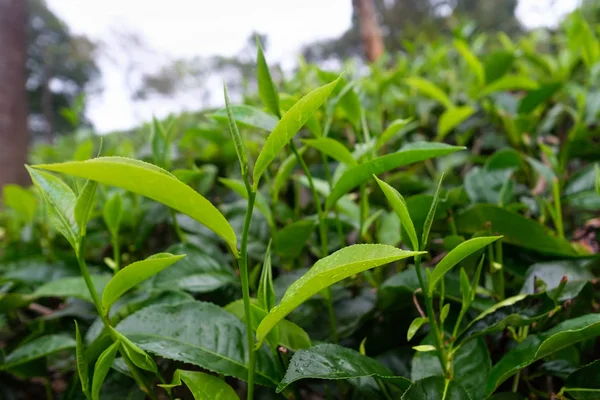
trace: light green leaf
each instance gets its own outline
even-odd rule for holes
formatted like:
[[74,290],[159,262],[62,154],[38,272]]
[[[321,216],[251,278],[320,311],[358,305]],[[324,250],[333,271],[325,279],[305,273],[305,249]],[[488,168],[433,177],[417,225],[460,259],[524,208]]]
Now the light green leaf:
[[425,220],[423,228],[421,243],[421,250],[425,250],[428,244],[428,240],[431,227],[435,218],[440,195],[441,186],[444,178],[444,172],[440,176],[436,190],[430,207]]
[[78,325],[77,321],[75,321],[76,333],[76,357],[77,369],[83,393],[84,393],[87,399],[89,399],[90,393],[89,371],[88,370],[89,366],[85,356],[85,350],[83,342]]
[[122,199],[119,193],[115,193],[104,205],[103,214],[104,220],[112,236],[116,237],[118,236],[121,222],[123,211]]
[[456,107],[448,108],[441,116],[438,123],[438,134],[436,139],[441,141],[445,138],[448,133],[467,119],[476,111],[471,106],[460,106]]
[[295,353],[291,360],[284,378],[279,384],[277,388],[278,393],[294,382],[303,379],[321,379],[334,380],[373,377],[391,379],[401,387],[405,389],[411,384],[407,378],[397,377],[387,368],[374,359],[362,355],[357,351],[341,346],[333,344],[321,344],[305,350],[301,350]]
[[274,83],[266,61],[260,41],[257,36],[256,40],[257,48],[257,76],[259,95],[262,102],[268,110],[279,118],[281,118],[281,114],[279,100],[279,95]]
[[400,133],[403,135],[407,133],[412,129],[418,126],[418,122],[414,121],[410,118],[405,119],[398,119],[391,122],[381,135],[377,137],[374,148],[376,152],[378,150],[393,137],[398,133]]
[[121,345],[121,349],[125,352],[126,356],[133,362],[133,364],[142,369],[148,371],[156,373],[157,369],[157,366],[153,359],[141,348],[136,345],[128,338],[121,333],[117,331],[112,328],[110,328],[114,334],[116,334]]
[[418,331],[422,325],[423,325],[428,322],[428,319],[424,317],[416,317],[412,322],[408,329],[407,334],[407,341],[410,341]]
[[376,181],[384,193],[385,196],[400,220],[402,226],[409,236],[414,251],[419,251],[419,244],[416,232],[405,201],[402,195],[395,189],[385,182],[379,179],[375,176]]
[[441,103],[444,107],[449,108],[455,106],[448,96],[437,86],[433,83],[425,79],[418,77],[412,77],[410,78],[406,78],[404,82],[413,88],[418,90],[427,96],[434,99]]
[[153,165],[137,160],[119,157],[100,157],[86,161],[39,165],[35,167],[68,174],[93,180],[107,185],[116,186],[153,199],[189,216],[208,227],[227,242],[233,253],[237,256],[236,237],[232,228],[219,210],[206,199],[191,188],[175,178],[172,174]]
[[16,211],[21,215],[22,215],[26,222],[30,222],[34,219],[37,206],[37,200],[35,195],[29,190],[15,184],[5,184],[2,189],[3,191],[3,199],[4,205]]
[[[269,205],[266,198],[263,196],[261,192],[256,192],[255,202],[258,209],[264,216],[268,224],[271,228],[275,227],[274,219]],[[243,198],[248,200],[248,193],[247,189],[245,185],[242,181],[234,179],[223,178],[219,178],[220,182],[227,187]]]
[[419,345],[417,346],[412,346],[414,347],[412,348],[418,352],[429,352],[436,351],[436,347],[432,345]]
[[91,216],[94,207],[95,201],[95,196],[97,184],[96,182],[91,181],[87,180],[82,190],[77,199],[76,204],[74,210],[74,216],[77,223],[80,231],[82,235],[85,235],[87,223]]
[[[68,277],[54,280],[40,286],[32,295],[36,297],[75,297],[89,302],[93,302],[87,286],[83,277]],[[93,285],[98,293],[101,293],[111,278],[111,275],[105,274],[101,275],[91,275],[91,280]]]
[[268,333],[293,310],[305,301],[322,290],[348,277],[363,271],[398,260],[415,256],[425,252],[404,251],[391,246],[379,244],[361,244],[346,247],[320,260],[304,275],[290,286],[279,303],[263,320],[257,330],[257,338],[260,345]]
[[[230,109],[234,119],[240,126],[259,129],[270,132],[274,129],[278,122],[278,119],[272,115],[258,108],[247,105],[232,105]],[[208,116],[218,121],[228,122],[228,117],[227,108],[218,110]]]
[[483,65],[475,55],[471,51],[468,47],[468,45],[465,41],[461,40],[454,40],[454,45],[456,49],[466,61],[469,67],[476,77],[479,88],[485,84],[485,70]]
[[534,90],[538,88],[539,84],[534,80],[524,75],[509,75],[504,76],[485,86],[481,92],[479,92],[479,97],[487,96],[493,93],[502,91],[519,90]]
[[182,259],[186,255],[174,255],[167,253],[158,253],[144,260],[135,262],[118,271],[108,283],[105,288],[102,295],[102,304],[108,313],[111,305],[125,293],[133,287]]
[[441,143],[414,143],[394,153],[379,157],[346,170],[335,185],[331,193],[326,200],[326,208],[331,209],[338,199],[367,180],[376,175],[407,165],[432,158],[453,153],[464,149],[464,147],[452,146]]
[[358,162],[354,158],[351,152],[340,142],[331,138],[322,137],[315,139],[306,139],[302,142],[318,150],[336,160],[350,167],[358,165]]
[[100,393],[102,385],[114,361],[115,357],[120,345],[121,344],[117,341],[101,353],[97,360],[94,368],[94,372],[92,382],[92,400],[100,400]]
[[[271,191],[271,196],[274,203],[278,200],[279,194],[286,184],[290,177],[296,165],[297,161],[296,155],[292,153],[287,157],[283,161],[278,169],[272,184]],[[298,149],[298,153],[301,157],[306,150],[306,147],[301,147],[303,148]]]
[[179,369],[175,371],[171,384],[163,384],[158,386],[168,389],[185,384],[192,394],[195,400],[240,400],[235,391],[223,380],[213,375],[197,371],[188,371]]
[[276,301],[273,283],[271,255],[271,245],[272,241],[270,240],[265,253],[257,295],[258,302],[259,306],[268,312],[275,306]]
[[7,370],[24,364],[37,359],[43,358],[55,353],[66,350],[71,349],[76,347],[76,341],[70,337],[59,335],[45,335],[47,336],[42,336],[18,347],[4,358],[3,362],[0,366],[0,370]]
[[65,183],[55,176],[49,173],[37,170],[31,167],[26,166],[34,184],[38,189],[41,195],[47,203],[47,207],[51,223],[67,240],[76,251],[78,251],[79,227],[75,220],[74,208],[76,203],[76,199],[74,193]]
[[228,94],[226,85],[224,83],[224,95],[227,113],[231,136],[232,136],[236,153],[240,164],[241,172],[242,176],[247,176],[249,167],[248,159],[241,135],[238,129],[231,107]]
[[530,335],[526,340],[519,344],[505,355],[492,369],[486,387],[486,395],[491,395],[496,389],[502,383],[515,373],[536,361],[549,355],[583,340],[595,338],[600,335],[600,314],[588,314],[579,317],[563,321],[548,331],[535,335]]
[[334,81],[314,90],[309,93],[292,106],[283,116],[277,125],[269,135],[256,161],[253,172],[253,186],[256,190],[261,177],[267,168],[281,150],[293,137],[306,122],[322,105],[333,90],[341,78],[341,76]]
[[429,282],[429,293],[432,294],[438,281],[457,264],[470,255],[502,237],[500,236],[496,236],[492,237],[479,237],[468,240],[460,244],[450,251],[436,266],[431,274],[431,279]]
[[[239,319],[222,308],[210,303],[192,301],[173,305],[154,305],[144,308],[123,320],[117,326],[118,330],[147,351],[166,358],[192,364],[226,376],[232,376],[247,381],[247,347],[245,326]],[[274,388],[281,379],[278,367],[270,352],[264,347],[256,352],[256,383]]]

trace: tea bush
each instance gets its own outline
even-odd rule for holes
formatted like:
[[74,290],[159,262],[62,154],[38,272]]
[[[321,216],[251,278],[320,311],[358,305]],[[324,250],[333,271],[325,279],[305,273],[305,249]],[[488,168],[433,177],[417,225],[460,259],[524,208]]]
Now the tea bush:
[[515,42],[504,35],[465,37],[458,31],[453,41],[441,40],[425,46],[407,44],[407,53],[357,72],[333,73],[305,64],[287,81],[274,83],[260,45],[257,57],[257,90],[240,105],[231,104],[225,88],[226,108],[157,121],[133,135],[110,135],[106,140],[69,138],[55,147],[36,147],[27,166],[35,188],[5,186],[0,273],[0,392],[4,398],[127,399],[143,398],[248,399],[288,398],[449,399],[600,398],[600,318],[596,286],[600,197],[600,136],[596,121],[600,111],[600,46],[594,29],[576,14],[566,21],[563,32],[548,36],[534,33]]

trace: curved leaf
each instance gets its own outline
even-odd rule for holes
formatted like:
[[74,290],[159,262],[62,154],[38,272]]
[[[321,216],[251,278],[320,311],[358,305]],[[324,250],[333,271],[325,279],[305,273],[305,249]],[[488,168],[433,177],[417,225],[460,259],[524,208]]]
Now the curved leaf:
[[410,239],[414,251],[419,250],[419,243],[413,222],[411,218],[405,201],[402,195],[395,189],[385,182],[374,176],[377,182],[399,219],[402,227],[405,229]]
[[467,119],[476,111],[472,107],[468,106],[460,106],[456,107],[448,108],[441,116],[438,123],[438,131],[437,140],[443,140],[448,133]]
[[444,107],[449,108],[453,107],[453,103],[447,95],[437,86],[433,83],[425,79],[418,77],[413,77],[409,78],[406,78],[404,82],[413,88],[418,90],[427,96],[440,102]]
[[236,123],[234,118],[229,99],[227,88],[224,83],[224,96],[226,107],[230,131],[233,140],[236,153],[240,164],[241,172],[242,176],[247,176],[249,167],[247,154],[244,146],[242,137],[239,131]]
[[223,380],[215,376],[198,371],[188,371],[179,369],[175,371],[171,384],[163,384],[158,386],[168,389],[185,384],[192,394],[195,400],[240,400],[235,391]]
[[548,331],[540,334],[530,336],[508,353],[492,368],[486,387],[486,395],[491,395],[500,384],[521,369],[540,359],[583,340],[594,338],[600,335],[600,314],[589,314],[576,318],[567,320],[560,323]]
[[391,371],[374,359],[362,355],[357,351],[341,346],[333,344],[321,344],[305,350],[301,350],[295,353],[291,360],[284,378],[279,384],[277,388],[278,393],[294,382],[303,379],[326,379],[330,380],[349,379],[367,377],[375,377],[387,379],[393,379],[402,387],[406,388],[411,384],[408,379],[400,377],[394,377]]
[[106,224],[112,236],[118,236],[119,231],[122,217],[123,211],[122,199],[119,193],[115,193],[105,204],[103,210],[103,217]]
[[543,226],[534,221],[512,212],[497,206],[484,204],[478,204],[457,215],[455,219],[456,227],[459,232],[470,233],[475,233],[481,231],[490,223],[492,232],[503,236],[503,243],[506,243],[540,252],[546,254],[568,257],[575,257],[577,254],[567,240],[550,235]]
[[307,139],[303,140],[303,143],[318,150],[336,160],[350,167],[358,165],[358,162],[354,158],[351,152],[341,143],[335,139],[324,137],[313,139]]
[[76,347],[76,341],[70,337],[59,335],[45,335],[47,336],[42,336],[20,346],[4,358],[3,364],[0,364],[0,370],[5,370],[16,367],[34,360],[39,359],[64,350],[72,349]]
[[471,239],[461,243],[449,252],[435,267],[431,274],[429,285],[429,292],[432,294],[437,282],[450,270],[456,265],[470,255],[474,253],[502,237],[500,236],[496,236],[494,237],[480,237]]
[[564,385],[564,390],[576,399],[579,400],[594,400],[600,398],[600,360],[596,360],[596,361],[576,370],[569,375]]
[[457,50],[466,61],[469,67],[477,79],[478,86],[484,85],[485,81],[485,72],[483,64],[479,60],[471,51],[468,47],[467,43],[462,40],[455,40],[454,45]]
[[482,91],[479,92],[479,96],[481,97],[497,92],[501,91],[518,90],[534,90],[538,88],[539,84],[534,80],[526,76],[522,75],[506,75],[485,86]]
[[77,321],[75,321],[76,333],[76,359],[77,369],[81,385],[82,390],[85,395],[87,399],[89,399],[90,393],[89,370],[89,366],[85,356],[85,350],[83,342],[78,325]]
[[530,92],[519,102],[518,111],[521,114],[525,114],[529,113],[533,111],[541,104],[547,102],[562,85],[561,83],[552,83],[544,85],[537,89]]
[[81,162],[70,162],[55,164],[36,165],[37,168],[59,172],[96,181],[103,184],[119,187],[132,192],[140,194],[166,205],[193,218],[213,231],[228,243],[233,253],[237,256],[236,239],[234,231],[221,212],[204,197],[166,171],[156,166],[138,160],[120,157],[101,157]]
[[86,226],[91,216],[95,203],[95,196],[97,184],[98,183],[87,180],[81,192],[77,198],[74,210],[74,217],[79,227],[80,232],[85,236],[86,230]]
[[276,301],[273,283],[273,279],[271,257],[271,247],[272,241],[270,240],[265,253],[257,294],[258,303],[262,309],[266,310],[266,312],[270,311],[275,305]]
[[305,219],[294,222],[277,231],[274,236],[274,248],[277,253],[285,257],[294,258],[301,254],[314,230],[316,221]]
[[[31,295],[37,297],[75,297],[86,301],[93,302],[87,286],[83,277],[68,277],[55,280],[42,285]],[[102,292],[112,277],[107,274],[103,275],[92,275],[91,280],[97,292],[102,294]]]
[[100,400],[100,393],[102,385],[114,361],[115,357],[120,345],[118,341],[114,343],[104,351],[102,353],[98,358],[95,365],[92,383],[92,400]]
[[341,74],[336,80],[312,91],[302,98],[285,113],[277,125],[269,135],[256,161],[253,172],[253,186],[256,190],[261,177],[269,165],[281,150],[293,137],[306,122],[322,105],[333,90],[341,78]]
[[[172,305],[156,305],[147,307],[126,318],[117,325],[117,329],[145,350],[165,358],[193,364],[214,372],[244,380],[247,380],[247,344],[244,324],[233,315],[214,304],[196,301]],[[261,348],[257,353],[256,383],[273,387],[279,382],[280,372],[270,353]]]
[[[256,196],[255,200],[257,209],[262,213],[270,227],[274,228],[275,226],[274,219],[269,205],[266,199],[261,192],[256,192]],[[243,198],[248,200],[248,192],[245,185],[242,181],[234,179],[223,178],[219,178],[220,182],[227,187]]]
[[391,246],[379,244],[360,244],[346,247],[320,260],[304,275],[289,287],[278,305],[272,309],[268,315],[262,321],[257,330],[257,337],[259,346],[270,331],[292,311],[302,303],[320,291],[348,277],[363,271],[398,260],[415,256],[425,252],[404,251]]
[[279,100],[279,95],[274,83],[266,61],[260,41],[257,36],[256,40],[257,50],[257,76],[259,96],[262,102],[269,111],[278,117],[281,117],[281,114]]
[[399,150],[398,152],[379,157],[361,164],[357,166],[347,169],[336,183],[326,201],[326,208],[329,209],[334,205],[339,198],[372,177],[372,175],[377,175],[396,168],[432,158],[456,152],[464,149],[464,147],[452,146],[440,143],[416,143]]
[[[278,123],[278,119],[272,115],[261,110],[262,109],[247,105],[232,105],[231,110],[234,120],[242,126],[261,129],[269,132],[273,130]],[[208,116],[219,121],[226,122],[228,121],[228,116],[227,109],[225,108],[216,111]]]
[[[271,187],[271,197],[274,203],[277,201],[280,192],[283,188],[289,179],[296,165],[297,161],[296,155],[292,153],[287,157],[283,161],[278,169],[272,184]],[[298,149],[298,153],[301,157],[306,150],[306,147],[301,147],[303,148]]]
[[182,259],[186,255],[174,255],[167,253],[159,253],[141,261],[135,262],[117,272],[114,276],[108,283],[105,288],[102,295],[102,305],[108,311],[113,303],[126,292],[140,283]]

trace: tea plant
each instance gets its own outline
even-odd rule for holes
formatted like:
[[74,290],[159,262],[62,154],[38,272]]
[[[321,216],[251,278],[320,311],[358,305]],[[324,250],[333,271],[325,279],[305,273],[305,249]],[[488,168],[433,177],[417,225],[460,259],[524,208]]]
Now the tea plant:
[[[93,158],[94,140],[83,141],[73,155],[61,156],[70,146],[35,150],[28,170],[36,191],[15,186],[4,187],[3,242],[0,288],[0,342],[5,353],[0,361],[1,394],[11,399],[20,393],[69,399],[158,398],[230,399],[241,398],[521,399],[526,397],[591,399],[600,396],[597,338],[600,334],[596,280],[600,199],[599,136],[596,128],[600,45],[591,26],[575,14],[555,39],[558,55],[542,53],[543,42],[535,33],[515,43],[505,36],[468,38],[459,31],[452,42],[437,42],[392,64],[372,65],[367,75],[329,73],[312,65],[302,65],[293,78],[277,84],[258,43],[256,92],[248,95],[243,105],[232,104],[224,86],[225,108],[199,115],[152,122],[142,132],[152,132],[136,159],[132,140],[110,136]],[[46,394],[24,385],[29,381],[42,383]]]

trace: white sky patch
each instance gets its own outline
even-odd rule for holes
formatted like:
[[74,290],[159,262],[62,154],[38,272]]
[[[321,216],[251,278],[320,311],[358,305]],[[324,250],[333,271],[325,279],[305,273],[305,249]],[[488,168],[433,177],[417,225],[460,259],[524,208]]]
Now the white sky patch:
[[[47,0],[50,9],[66,22],[73,32],[105,43],[106,52],[98,61],[102,74],[103,93],[88,98],[88,115],[99,132],[128,129],[154,116],[163,117],[171,112],[197,109],[202,101],[190,97],[133,102],[126,84],[124,64],[132,59],[151,70],[155,70],[170,58],[219,55],[230,56],[237,54],[244,46],[246,40],[253,31],[268,35],[267,59],[271,63],[280,62],[288,66],[294,64],[301,45],[321,39],[338,37],[349,27],[352,13],[352,0],[159,0]],[[517,14],[528,27],[551,25],[576,6],[578,0],[521,0]],[[127,49],[119,48],[114,39],[114,31],[137,32],[156,53],[149,55],[130,54]]]

